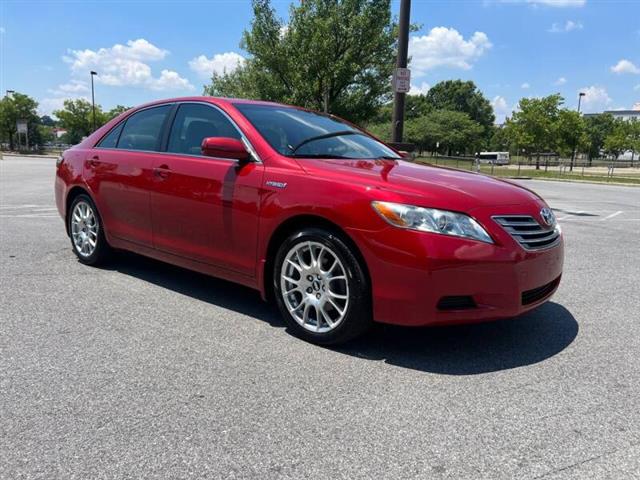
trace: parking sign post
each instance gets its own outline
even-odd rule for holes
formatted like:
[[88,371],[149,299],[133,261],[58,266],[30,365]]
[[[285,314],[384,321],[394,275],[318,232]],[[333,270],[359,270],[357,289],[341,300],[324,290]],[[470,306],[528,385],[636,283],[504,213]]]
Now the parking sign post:
[[403,136],[404,110],[405,96],[410,87],[410,73],[407,68],[408,50],[408,43],[410,15],[410,0],[401,0],[399,22],[399,29],[398,48],[396,68],[393,78],[394,102],[392,126],[392,143],[401,143]]

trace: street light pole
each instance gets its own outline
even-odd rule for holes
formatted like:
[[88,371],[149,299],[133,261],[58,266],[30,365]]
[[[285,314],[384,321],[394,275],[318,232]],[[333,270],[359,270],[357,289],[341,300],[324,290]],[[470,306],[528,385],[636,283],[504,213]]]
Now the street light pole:
[[[410,25],[410,14],[411,0],[401,0],[400,8],[398,46],[396,68],[406,68],[408,57],[408,41]],[[394,102],[392,128],[392,142],[401,144],[403,136],[404,113],[405,107],[405,93],[394,91]]]
[[[572,173],[574,167],[576,151],[577,144],[577,140],[578,139],[574,140],[574,144],[573,148],[571,161],[570,166],[570,170]],[[579,92],[578,103],[577,111],[578,115],[580,113],[581,103],[581,98],[586,95],[584,92]]]
[[92,115],[93,131],[97,130],[96,129],[96,119],[95,106],[94,85],[94,76],[98,74],[94,71],[90,71],[91,81],[92,103]]

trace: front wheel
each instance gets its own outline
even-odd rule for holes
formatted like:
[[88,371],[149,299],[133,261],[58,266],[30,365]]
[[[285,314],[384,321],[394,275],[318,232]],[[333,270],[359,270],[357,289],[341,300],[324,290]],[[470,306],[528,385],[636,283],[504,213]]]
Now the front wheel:
[[337,235],[327,230],[316,228],[307,228],[293,234],[286,239],[281,246],[276,257],[273,280],[277,303],[287,324],[296,335],[311,342],[325,345],[345,342],[363,333],[371,323],[370,290],[366,274],[349,246]]
[[73,201],[69,209],[67,216],[69,234],[74,252],[78,258],[80,262],[89,265],[97,265],[105,260],[110,252],[110,248],[105,238],[104,231],[99,214],[95,205],[91,198],[85,194],[80,194]]

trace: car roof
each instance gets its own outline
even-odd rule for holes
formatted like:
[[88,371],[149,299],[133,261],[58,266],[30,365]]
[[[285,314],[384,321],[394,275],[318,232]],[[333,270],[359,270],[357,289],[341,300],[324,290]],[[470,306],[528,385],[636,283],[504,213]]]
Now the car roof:
[[199,102],[204,102],[216,104],[239,104],[237,103],[276,106],[286,106],[294,108],[301,108],[292,105],[288,105],[276,102],[238,98],[205,96],[189,96],[187,97],[179,97],[157,100],[134,107],[136,109],[144,108],[155,105],[168,103],[196,101]]

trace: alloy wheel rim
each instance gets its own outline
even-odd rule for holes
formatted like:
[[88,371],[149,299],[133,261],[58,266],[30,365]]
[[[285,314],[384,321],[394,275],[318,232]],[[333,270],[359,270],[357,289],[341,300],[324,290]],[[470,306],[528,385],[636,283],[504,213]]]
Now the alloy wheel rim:
[[78,254],[83,257],[87,257],[91,256],[97,247],[98,237],[98,224],[96,216],[91,206],[87,202],[81,201],[75,205],[72,213],[71,222],[71,233],[74,246]]
[[316,242],[305,242],[296,245],[289,250],[281,267],[281,294],[284,302],[291,316],[305,329],[315,333],[325,333],[334,329],[343,321],[349,305],[349,286],[345,268],[336,254],[326,245]]

